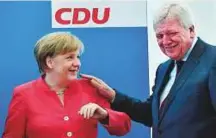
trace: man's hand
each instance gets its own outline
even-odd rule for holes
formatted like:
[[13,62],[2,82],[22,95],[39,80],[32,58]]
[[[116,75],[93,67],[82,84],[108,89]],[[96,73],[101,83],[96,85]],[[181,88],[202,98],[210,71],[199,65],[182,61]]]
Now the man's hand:
[[81,77],[84,78],[89,79],[92,85],[98,89],[100,94],[109,100],[109,102],[112,102],[114,100],[116,93],[112,88],[108,86],[105,82],[98,78],[93,76],[84,74],[80,74]]
[[108,112],[104,109],[98,105],[94,103],[89,103],[81,107],[80,111],[78,113],[83,116],[83,117],[87,119],[92,118],[100,120],[102,120],[108,117]]

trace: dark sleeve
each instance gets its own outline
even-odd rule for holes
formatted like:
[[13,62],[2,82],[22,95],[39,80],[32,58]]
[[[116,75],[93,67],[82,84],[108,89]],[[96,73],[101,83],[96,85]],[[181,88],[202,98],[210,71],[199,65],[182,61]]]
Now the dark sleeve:
[[152,125],[152,109],[151,111],[152,96],[144,102],[141,101],[132,97],[130,97],[124,94],[117,91],[116,90],[116,95],[115,99],[111,105],[112,109],[122,112],[124,112],[128,114],[133,121],[139,122],[147,126],[151,127]]
[[[130,97],[122,93],[115,90],[116,91],[116,95],[114,100],[112,104],[111,103],[111,108],[118,111],[124,112],[128,114],[132,120],[143,124],[146,126],[151,127],[153,122],[152,119],[152,101],[153,95],[150,96],[146,101],[142,101],[132,97]],[[155,83],[153,87],[152,88],[153,93],[155,91],[157,78],[156,76],[155,78]],[[162,64],[160,64],[157,69],[156,74],[156,75],[157,76]]]

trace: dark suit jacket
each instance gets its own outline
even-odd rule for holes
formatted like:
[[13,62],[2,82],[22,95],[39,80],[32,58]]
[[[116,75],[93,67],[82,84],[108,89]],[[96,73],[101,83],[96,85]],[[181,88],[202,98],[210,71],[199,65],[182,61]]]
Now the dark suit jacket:
[[119,92],[117,92],[114,102],[112,104],[112,108],[116,110],[126,112],[133,120],[141,123],[147,126],[153,127],[153,138],[216,138],[216,47],[207,44],[199,38],[195,45],[187,60],[184,64],[169,93],[167,102],[165,103],[163,112],[160,118],[159,115],[159,104],[160,94],[163,88],[163,83],[169,74],[169,66],[171,66],[172,60],[169,60],[161,64],[158,68],[156,73],[155,84],[153,88],[153,93],[148,100],[143,102],[134,98],[130,97]]

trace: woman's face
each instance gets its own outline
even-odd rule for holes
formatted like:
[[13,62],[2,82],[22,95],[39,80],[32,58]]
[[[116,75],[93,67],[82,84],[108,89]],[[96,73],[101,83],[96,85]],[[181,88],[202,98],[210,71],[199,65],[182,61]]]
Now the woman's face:
[[64,54],[60,54],[54,57],[50,58],[47,59],[47,64],[49,68],[49,73],[54,76],[52,77],[59,79],[57,80],[65,82],[70,81],[77,78],[77,77],[81,64],[79,57],[79,51],[74,51],[76,52],[71,52]]

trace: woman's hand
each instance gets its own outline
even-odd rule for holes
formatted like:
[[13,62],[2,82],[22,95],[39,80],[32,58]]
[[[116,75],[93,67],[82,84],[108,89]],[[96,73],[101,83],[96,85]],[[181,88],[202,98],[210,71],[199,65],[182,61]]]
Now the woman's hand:
[[81,107],[80,111],[78,113],[83,116],[83,117],[87,119],[92,118],[100,120],[102,120],[108,117],[108,112],[104,109],[98,105],[94,103],[89,103]]

